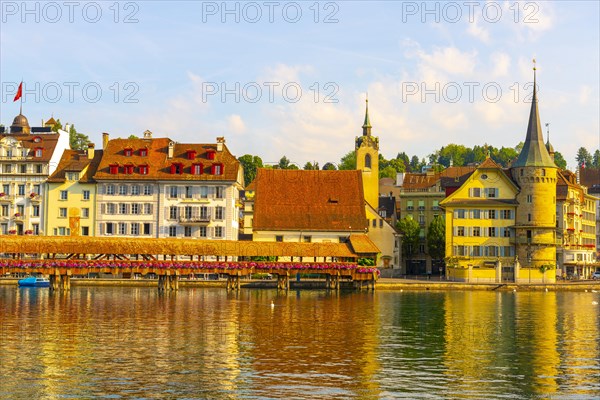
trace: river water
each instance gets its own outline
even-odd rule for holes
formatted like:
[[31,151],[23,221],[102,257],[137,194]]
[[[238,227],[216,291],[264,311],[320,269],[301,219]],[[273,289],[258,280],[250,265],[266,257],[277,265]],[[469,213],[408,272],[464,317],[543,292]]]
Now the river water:
[[600,305],[600,293],[451,291],[403,292],[358,292],[292,291],[285,295],[269,290],[243,290],[234,294],[218,288],[185,288],[176,293],[159,294],[155,288],[121,288],[73,287],[69,293],[51,293],[46,289],[26,289],[0,285],[0,399],[177,398],[187,399],[306,398],[596,398],[600,397]]

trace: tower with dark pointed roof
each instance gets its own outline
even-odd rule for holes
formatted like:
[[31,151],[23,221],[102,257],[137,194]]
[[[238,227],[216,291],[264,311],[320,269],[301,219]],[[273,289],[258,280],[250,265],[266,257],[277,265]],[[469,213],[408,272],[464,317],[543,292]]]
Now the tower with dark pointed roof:
[[358,170],[362,170],[362,177],[365,200],[374,208],[377,209],[379,200],[379,143],[377,137],[372,136],[371,131],[372,127],[370,121],[368,106],[368,99],[366,99],[366,108],[364,122],[362,128],[363,132],[361,136],[355,138],[355,143],[356,165]]
[[516,161],[511,165],[511,172],[513,179],[520,187],[520,191],[517,197],[518,206],[515,220],[515,237],[516,251],[521,269],[517,274],[517,281],[533,280],[551,282],[555,282],[556,254],[556,192],[557,168],[543,140],[539,114],[536,83],[536,70],[534,66],[534,87],[526,138],[523,148]]

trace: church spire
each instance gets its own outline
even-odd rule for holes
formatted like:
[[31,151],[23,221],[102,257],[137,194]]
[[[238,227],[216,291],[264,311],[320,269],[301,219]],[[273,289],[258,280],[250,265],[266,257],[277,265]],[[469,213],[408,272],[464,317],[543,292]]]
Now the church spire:
[[366,103],[366,109],[364,123],[362,127],[363,129],[363,136],[370,136],[371,134],[371,129],[372,127],[370,121],[368,109],[368,96],[367,94]]
[[513,163],[512,167],[556,167],[550,156],[543,141],[543,137],[539,114],[538,106],[536,80],[536,73],[535,60],[533,60],[534,64],[533,71],[534,71],[533,94],[531,105],[529,120],[526,138],[523,148],[517,160]]

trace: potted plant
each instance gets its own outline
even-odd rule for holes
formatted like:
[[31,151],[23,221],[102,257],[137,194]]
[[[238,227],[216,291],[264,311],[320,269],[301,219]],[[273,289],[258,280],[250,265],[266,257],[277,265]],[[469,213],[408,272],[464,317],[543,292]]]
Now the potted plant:
[[16,229],[12,229],[8,231],[9,234],[13,234],[13,235],[17,233]]
[[15,219],[16,218],[21,217],[21,213],[18,212],[14,214]]

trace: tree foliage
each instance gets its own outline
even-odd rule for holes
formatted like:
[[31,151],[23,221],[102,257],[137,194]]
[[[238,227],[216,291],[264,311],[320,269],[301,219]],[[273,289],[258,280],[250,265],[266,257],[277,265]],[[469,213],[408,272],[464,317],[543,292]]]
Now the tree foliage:
[[[331,162],[327,162],[327,163],[323,165],[322,170],[337,170],[336,166],[332,163]],[[317,166],[318,168],[318,165]]]
[[88,148],[88,144],[91,143],[88,136],[84,134],[77,132],[74,125],[71,125],[69,131],[69,138],[70,148],[74,150],[85,150]]
[[444,219],[440,216],[436,216],[431,222],[428,228],[427,233],[427,241],[428,251],[430,255],[433,259],[443,259],[445,255],[445,223]]
[[402,234],[402,251],[407,259],[411,259],[413,255],[417,252],[420,240],[420,227],[418,223],[411,216],[407,216],[397,222],[397,227],[398,231]]
[[356,154],[354,150],[347,153],[341,158],[338,170],[352,170],[356,169]]
[[588,150],[584,147],[580,147],[577,152],[576,158],[577,164],[580,167],[584,166],[589,168],[593,166],[592,157]]
[[285,155],[283,156],[282,156],[278,163],[274,168],[278,169],[282,169],[297,170],[299,169],[297,165],[293,164]]
[[61,124],[60,119],[57,119],[55,124],[52,126],[51,131],[56,132],[58,132],[58,130],[62,129],[62,122]]
[[563,156],[560,152],[556,151],[554,155],[554,159],[555,163],[559,168],[564,170],[565,169],[567,168],[567,163]]
[[245,186],[249,185],[256,177],[258,168],[263,168],[263,163],[262,159],[258,156],[253,156],[249,154],[244,155],[238,158],[239,161],[243,167],[244,171],[244,180]]

